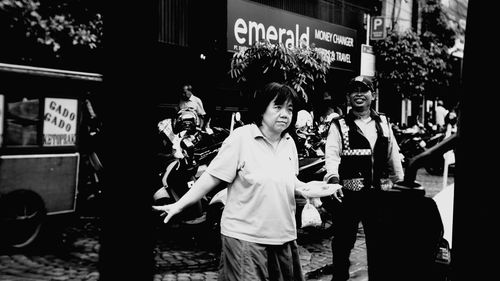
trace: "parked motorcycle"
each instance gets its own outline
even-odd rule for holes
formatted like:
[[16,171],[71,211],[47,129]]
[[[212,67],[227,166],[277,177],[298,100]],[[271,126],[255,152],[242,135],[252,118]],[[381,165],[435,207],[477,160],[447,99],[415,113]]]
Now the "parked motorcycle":
[[[432,127],[427,128],[419,127],[412,127],[404,129],[401,129],[397,127],[393,127],[394,134],[399,145],[403,168],[408,166],[410,159],[427,150],[444,140],[445,136],[445,133],[441,131],[433,130]],[[443,173],[444,163],[444,158],[440,155],[439,155],[429,160],[424,167],[429,174],[436,175],[440,175]]]
[[[453,208],[449,209],[449,202],[453,202],[453,192],[449,192],[452,187],[448,187],[432,198],[425,196],[425,188],[416,181],[417,171],[432,160],[449,152],[456,147],[458,140],[458,135],[452,135],[413,158],[406,168],[404,180],[395,184],[394,188],[388,194],[386,204],[381,206],[387,209],[387,213],[391,213],[395,215],[387,217],[383,230],[388,234],[394,229],[404,229],[407,234],[403,237],[393,237],[378,242],[383,248],[385,257],[391,257],[401,252],[401,245],[411,240],[410,246],[405,247],[405,253],[408,258],[395,264],[387,265],[387,274],[391,276],[399,276],[408,272],[414,272],[423,280],[449,280],[449,268],[452,256],[451,241],[448,241],[451,222],[453,215]],[[396,208],[405,212],[392,212]],[[384,234],[379,237],[390,237]],[[431,279],[425,277],[432,277]]]
[[[211,128],[209,120],[204,131],[196,126],[198,115],[193,111],[185,110],[179,112],[175,119],[168,118],[159,122],[158,127],[164,149],[159,154],[158,186],[153,191],[153,205],[160,205],[173,203],[180,199],[191,187],[217,153],[224,140],[230,133],[227,129],[217,127]],[[216,189],[172,219],[172,224],[179,224],[198,225],[205,228],[204,238],[213,235],[218,235],[218,224],[221,212],[215,204],[213,206],[209,204],[212,197],[218,190]]]
[[320,123],[314,127],[310,125],[303,127],[296,126],[296,141],[299,157],[299,179],[305,181],[318,180],[322,180],[326,172],[324,167],[325,157],[325,148],[328,131],[328,123]]
[[[162,159],[159,172],[159,184],[153,195],[153,205],[161,205],[175,202],[184,195],[203,172],[218,151],[223,141],[234,128],[244,125],[239,114],[234,114],[230,130],[214,127],[203,131],[195,126],[197,116],[191,112],[180,112],[176,120],[166,119],[159,122],[158,127],[164,148],[169,148],[169,152],[158,154]],[[209,239],[214,249],[219,249],[220,221],[227,197],[227,184],[224,183],[215,188],[200,200],[172,219],[171,224],[180,224],[199,225],[203,229],[200,234],[200,239]],[[324,148],[328,127],[322,126],[314,130],[311,126],[305,130],[296,130],[296,140],[299,152],[299,179],[304,181],[321,180],[326,172],[324,168]],[[297,225],[300,226],[300,211],[306,202],[297,197]],[[157,219],[163,219],[159,215]]]
[[101,180],[103,171],[103,162],[101,156],[100,149],[102,145],[101,141],[102,127],[101,119],[96,114],[90,98],[86,98],[84,102],[83,123],[81,138],[80,149],[81,153],[80,172],[77,199],[77,207],[82,215],[99,215],[102,201],[102,193],[103,189]]

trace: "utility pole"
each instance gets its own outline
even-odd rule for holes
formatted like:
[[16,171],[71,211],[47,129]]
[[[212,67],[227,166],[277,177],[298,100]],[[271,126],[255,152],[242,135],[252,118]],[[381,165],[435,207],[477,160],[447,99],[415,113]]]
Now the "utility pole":
[[[371,46],[370,44],[370,40],[371,22],[371,17],[369,13],[365,13],[364,16],[366,23],[366,39],[365,41],[366,45]],[[375,110],[378,111],[379,111],[379,103],[380,95],[377,93],[379,93],[378,88],[375,89],[375,93],[377,98],[375,100]]]

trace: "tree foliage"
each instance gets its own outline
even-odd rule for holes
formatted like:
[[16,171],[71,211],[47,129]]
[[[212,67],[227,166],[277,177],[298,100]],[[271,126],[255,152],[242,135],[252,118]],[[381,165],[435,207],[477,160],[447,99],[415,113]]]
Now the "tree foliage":
[[303,45],[299,47],[288,48],[282,44],[273,44],[267,41],[261,41],[248,48],[235,53],[232,58],[230,72],[231,78],[235,79],[237,83],[252,90],[267,82],[274,81],[286,83],[293,87],[304,99],[307,103],[310,94],[314,92],[315,87],[322,83],[326,83],[326,77],[328,73],[331,62],[330,58],[320,49]]
[[455,42],[455,38],[456,32],[450,25],[445,13],[443,11],[442,6],[439,1],[433,0],[428,0],[426,4],[423,7],[421,15],[422,19],[421,32],[423,38],[422,39],[426,45],[436,42],[440,43],[448,48],[453,46]]
[[429,3],[423,7],[422,16],[422,32],[418,34],[412,30],[400,33],[391,30],[385,39],[377,41],[374,45],[376,56],[377,79],[384,89],[406,98],[425,95],[429,98],[439,96],[439,89],[450,85],[452,76],[451,63],[451,58],[447,51],[454,41],[454,31],[447,26],[444,15],[439,2],[433,1],[428,1]]
[[57,67],[70,66],[78,67],[78,63],[89,65],[89,61],[98,62],[98,55],[102,48],[103,26],[103,21],[99,6],[92,1],[78,0],[63,1],[59,0],[44,1],[34,0],[0,0],[0,30],[3,36],[3,43],[1,48],[2,60],[15,63],[34,64]]
[[425,62],[428,61],[427,54],[418,35],[412,31],[408,31],[402,34],[391,31],[384,40],[380,40],[374,45],[377,56],[376,62],[377,76],[377,80],[385,90],[392,89],[392,92],[400,95],[403,97],[409,97],[423,94],[425,87],[428,70]]

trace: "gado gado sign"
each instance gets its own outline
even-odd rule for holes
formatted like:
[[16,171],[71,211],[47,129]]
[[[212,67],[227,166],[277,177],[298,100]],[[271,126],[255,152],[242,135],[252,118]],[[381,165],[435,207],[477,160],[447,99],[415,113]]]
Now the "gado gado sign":
[[44,122],[43,128],[44,140],[44,146],[58,146],[75,145],[76,137],[77,115],[77,106],[78,104],[76,99],[48,98],[45,99]]
[[251,46],[256,42],[263,40],[267,40],[273,43],[282,43],[288,47],[296,47],[302,44],[310,45],[313,44],[318,48],[322,49],[329,55],[332,60],[332,66],[353,71],[358,67],[354,65],[354,58],[356,43],[356,30],[337,25],[270,7],[242,0],[228,0],[227,48],[231,51],[237,51]]

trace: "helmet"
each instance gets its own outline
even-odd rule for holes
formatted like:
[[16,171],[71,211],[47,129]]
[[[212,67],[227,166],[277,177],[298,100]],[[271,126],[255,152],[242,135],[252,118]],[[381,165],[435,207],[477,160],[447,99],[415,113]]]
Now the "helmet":
[[194,130],[196,130],[196,128],[200,123],[200,121],[198,115],[195,110],[190,108],[185,108],[187,109],[183,109],[178,112],[177,117],[174,121],[174,133],[178,133],[182,131],[186,130],[190,132]]
[[297,118],[296,122],[295,127],[300,130],[306,130],[312,126],[313,124],[313,118],[311,114],[305,110],[300,110],[297,114]]

